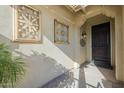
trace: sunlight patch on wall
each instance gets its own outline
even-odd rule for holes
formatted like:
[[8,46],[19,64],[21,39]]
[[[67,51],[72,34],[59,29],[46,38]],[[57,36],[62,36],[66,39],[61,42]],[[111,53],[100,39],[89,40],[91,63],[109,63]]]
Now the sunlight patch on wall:
[[63,52],[56,46],[55,47],[54,43],[52,43],[49,39],[48,41],[47,37],[43,36],[44,42],[44,47],[45,53],[46,53],[50,56],[54,58],[60,63],[67,68],[69,68],[69,69],[73,67],[74,66],[74,62],[71,58],[67,57],[69,56],[67,55]]

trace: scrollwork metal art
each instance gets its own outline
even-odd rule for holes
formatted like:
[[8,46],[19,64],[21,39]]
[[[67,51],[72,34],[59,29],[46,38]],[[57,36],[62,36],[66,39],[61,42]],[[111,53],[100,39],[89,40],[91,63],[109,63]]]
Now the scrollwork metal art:
[[41,38],[40,29],[40,11],[36,9],[35,9],[30,6],[18,5],[20,6],[17,6],[13,9],[15,9],[15,28],[16,26],[14,33],[14,41],[23,42],[39,42]]

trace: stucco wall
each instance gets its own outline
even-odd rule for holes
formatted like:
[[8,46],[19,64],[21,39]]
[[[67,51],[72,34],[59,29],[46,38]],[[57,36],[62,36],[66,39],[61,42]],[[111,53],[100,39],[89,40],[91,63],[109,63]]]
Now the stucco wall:
[[[122,21],[123,27],[123,48],[124,46],[124,7],[123,5],[122,10],[123,22]],[[124,60],[124,47],[123,49],[123,62]],[[124,71],[124,61],[123,63],[123,73]],[[124,79],[124,73],[123,75],[123,81]]]
[[[73,18],[72,14],[67,11],[63,6],[31,6],[40,10],[42,15],[41,20],[41,26],[42,38],[42,42],[41,44],[37,44],[29,43],[31,44],[23,43],[13,43],[15,42],[11,41],[13,36],[12,37],[13,27],[13,10],[12,6],[0,6],[0,42],[3,42],[9,45],[10,45],[11,49],[15,55],[19,55],[23,57],[27,66],[27,70],[26,74],[24,78],[17,87],[40,87],[49,81],[58,76],[64,72],[74,67],[75,57],[75,40],[74,27]],[[66,24],[69,25],[69,44],[54,44],[54,19],[56,19],[61,22]]]

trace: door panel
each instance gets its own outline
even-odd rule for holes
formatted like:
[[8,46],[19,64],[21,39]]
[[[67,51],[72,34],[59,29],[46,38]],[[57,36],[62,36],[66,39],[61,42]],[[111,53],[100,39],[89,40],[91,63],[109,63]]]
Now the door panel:
[[110,22],[102,24],[99,25],[93,26],[92,27],[92,58],[94,61],[98,61],[100,65],[109,65],[107,66],[111,65],[110,50]]

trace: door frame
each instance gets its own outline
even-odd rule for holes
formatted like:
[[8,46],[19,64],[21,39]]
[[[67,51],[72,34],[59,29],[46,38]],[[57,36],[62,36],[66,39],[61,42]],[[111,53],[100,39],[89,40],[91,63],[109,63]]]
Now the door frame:
[[[89,42],[87,43],[87,61],[90,61],[91,62],[92,61],[92,32],[91,32],[92,31],[92,27],[93,25],[98,25],[103,23],[110,22],[110,48],[111,50],[110,50],[111,66],[113,66],[113,68],[115,68],[115,28],[114,27],[115,27],[114,24],[113,20],[105,21],[104,22],[100,22],[95,24],[90,25],[87,30],[88,30],[87,37],[89,37],[87,38],[87,42]],[[88,43],[89,43],[89,44]]]

